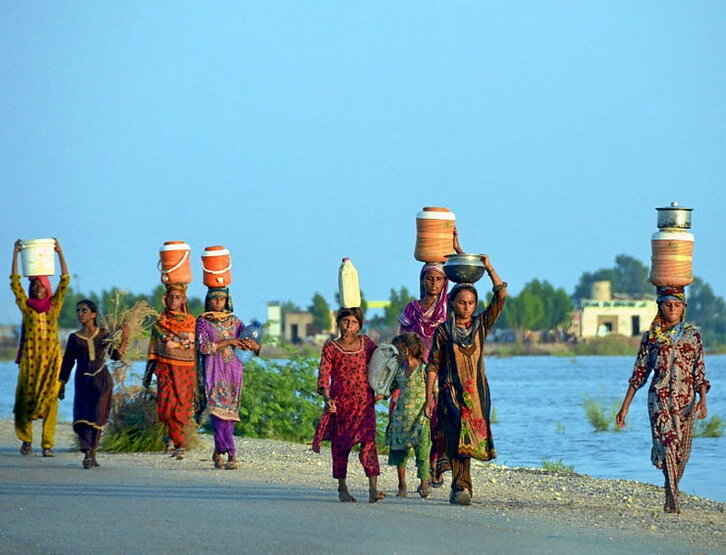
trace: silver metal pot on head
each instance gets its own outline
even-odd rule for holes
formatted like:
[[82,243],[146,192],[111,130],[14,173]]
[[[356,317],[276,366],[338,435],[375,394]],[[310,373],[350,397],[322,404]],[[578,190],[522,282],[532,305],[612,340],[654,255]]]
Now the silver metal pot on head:
[[690,229],[691,225],[691,213],[693,209],[681,207],[678,202],[671,202],[670,206],[666,207],[656,208],[658,215],[657,227],[660,229],[672,228],[677,229]]
[[444,264],[443,269],[448,279],[456,283],[474,283],[482,277],[485,271],[484,265],[481,260],[480,255],[476,254],[451,254],[446,256],[447,260]]

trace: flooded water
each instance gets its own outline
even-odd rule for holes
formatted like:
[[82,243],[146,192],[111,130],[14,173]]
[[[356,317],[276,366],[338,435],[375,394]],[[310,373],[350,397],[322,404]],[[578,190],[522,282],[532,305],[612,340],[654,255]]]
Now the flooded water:
[[[492,426],[498,457],[496,463],[511,466],[539,467],[543,458],[574,466],[576,472],[600,478],[630,479],[662,486],[662,473],[650,464],[650,432],[646,404],[647,391],[645,387],[637,393],[631,406],[626,430],[621,432],[594,432],[587,419],[583,404],[586,397],[594,399],[608,409],[615,403],[619,404],[626,390],[633,363],[633,357],[514,357],[487,359],[487,368],[494,408],[499,422]],[[685,492],[726,502],[726,480],[720,468],[726,448],[726,437],[714,438],[694,438],[692,455],[681,483],[681,489]],[[712,385],[708,398],[709,416],[717,415],[726,420],[726,355],[706,357],[707,375]],[[15,363],[3,362],[0,366],[0,419],[11,420],[17,371]],[[59,421],[72,420],[72,387],[68,387],[67,399],[61,402]],[[137,363],[135,371],[139,376],[143,370],[143,363]]]

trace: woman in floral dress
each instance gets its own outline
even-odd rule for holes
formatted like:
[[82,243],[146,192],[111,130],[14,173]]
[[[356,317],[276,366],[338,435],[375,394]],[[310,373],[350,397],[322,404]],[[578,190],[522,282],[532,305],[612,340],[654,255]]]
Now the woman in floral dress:
[[706,393],[711,387],[706,378],[702,341],[699,329],[684,321],[686,298],[683,288],[671,287],[658,287],[658,312],[649,330],[644,333],[626,394],[621,408],[616,417],[616,425],[621,428],[625,426],[627,413],[636,391],[645,385],[649,375],[653,375],[648,392],[648,406],[653,442],[651,453],[652,464],[663,471],[665,479],[665,494],[664,513],[681,513],[678,485],[690,456],[693,429],[695,418],[704,419],[707,415]]
[[369,481],[369,502],[374,503],[386,496],[377,487],[377,478],[380,472],[377,450],[375,441],[376,435],[375,397],[367,378],[367,366],[376,345],[368,336],[359,333],[364,318],[360,308],[341,308],[335,318],[341,333],[337,339],[328,341],[323,347],[319,370],[317,391],[324,398],[325,408],[315,432],[312,449],[319,453],[321,440],[330,440],[333,465],[333,477],[337,479],[339,498],[341,502],[356,502],[355,498],[349,493],[346,480],[349,453],[355,445],[360,444],[359,460]]
[[[426,416],[432,417],[435,408],[438,412],[438,425],[437,432],[443,439],[452,470],[452,480],[450,502],[463,505],[470,504],[473,490],[470,472],[470,459],[490,460],[496,457],[490,424],[491,401],[484,366],[484,346],[486,338],[502,310],[506,296],[506,285],[492,267],[487,256],[482,254],[482,261],[494,287],[492,301],[484,311],[475,315],[478,301],[478,292],[472,284],[459,284],[453,288],[449,296],[450,313],[446,322],[437,328],[428,363]],[[438,403],[433,394],[434,384],[438,380],[439,389]]]
[[[209,413],[214,431],[215,448],[212,457],[215,468],[237,469],[237,461],[234,440],[234,424],[239,421],[239,405],[243,380],[244,366],[234,353],[235,348],[253,351],[259,353],[260,345],[252,339],[238,339],[239,334],[245,326],[237,317],[232,314],[233,309],[228,287],[214,287],[208,289],[205,304],[205,312],[197,319],[197,343],[200,356],[199,375],[199,384],[202,401]],[[221,457],[226,454],[227,460],[224,464]]]

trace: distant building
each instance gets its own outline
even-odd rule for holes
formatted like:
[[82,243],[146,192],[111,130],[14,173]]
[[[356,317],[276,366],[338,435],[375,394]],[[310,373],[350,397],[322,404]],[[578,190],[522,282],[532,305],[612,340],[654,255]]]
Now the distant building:
[[292,343],[311,342],[322,343],[336,332],[335,312],[330,312],[331,327],[327,330],[320,330],[314,325],[312,312],[285,312],[283,322],[282,336],[285,342]]
[[581,300],[578,308],[573,312],[571,331],[580,338],[602,337],[613,334],[625,336],[640,336],[650,325],[657,312],[657,305],[655,297],[635,298],[621,294],[611,294],[611,281],[599,281],[592,284],[591,298]]
[[282,313],[280,303],[276,301],[267,302],[267,328],[266,332],[268,337],[277,340],[281,339],[282,335]]

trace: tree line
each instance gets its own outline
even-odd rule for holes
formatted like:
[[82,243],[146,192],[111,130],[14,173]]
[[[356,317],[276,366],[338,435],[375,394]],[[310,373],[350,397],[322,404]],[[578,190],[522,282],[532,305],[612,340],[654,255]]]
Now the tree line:
[[[613,292],[640,298],[656,292],[648,280],[649,268],[636,258],[623,254],[616,256],[614,266],[582,273],[571,295],[562,288],[556,288],[546,280],[533,279],[527,283],[517,295],[509,295],[505,309],[497,323],[497,329],[512,329],[518,336],[527,331],[565,331],[570,325],[572,314],[580,300],[590,298],[593,282],[610,280]],[[687,290],[688,300],[687,319],[695,323],[701,328],[705,344],[709,346],[726,344],[726,303],[722,297],[715,295],[710,285],[697,276]],[[84,295],[69,287],[60,317],[60,327],[76,328],[75,304],[85,297],[97,303],[103,313],[111,312],[120,293],[121,311],[144,299],[158,311],[162,311],[161,298],[165,290],[164,285],[159,285],[149,294],[137,294],[122,292],[117,288]],[[389,305],[384,308],[382,313],[367,319],[367,325],[375,327],[397,328],[399,316],[405,307],[414,297],[406,287],[392,288],[389,294]],[[315,292],[310,303],[305,309],[313,315],[313,325],[317,331],[329,330],[331,306],[321,293]],[[197,315],[203,313],[204,301],[197,297],[189,297],[188,304],[192,314]],[[290,301],[281,302],[281,311],[284,319],[286,313],[302,311],[301,307]],[[367,302],[362,292],[362,308],[365,315],[367,308]],[[490,297],[490,293],[479,303],[482,309]],[[336,295],[336,306],[340,303]]]

